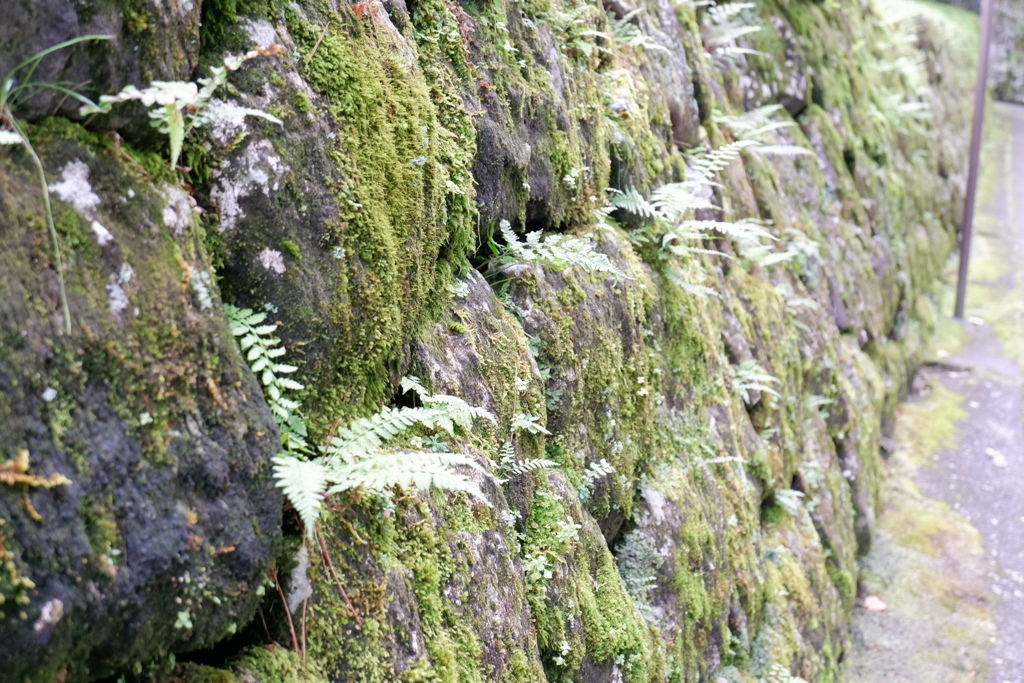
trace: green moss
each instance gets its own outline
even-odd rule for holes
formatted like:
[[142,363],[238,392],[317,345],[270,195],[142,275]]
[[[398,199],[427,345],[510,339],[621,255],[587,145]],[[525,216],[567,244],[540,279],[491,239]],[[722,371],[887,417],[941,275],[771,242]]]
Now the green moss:
[[940,384],[936,383],[931,386],[931,393],[926,402],[917,402],[904,405],[902,409],[902,419],[898,424],[895,438],[900,447],[906,450],[908,458],[916,465],[922,465],[929,462],[939,449],[951,445],[954,441],[958,430],[957,423],[968,415],[961,405],[965,398]]
[[213,48],[223,48],[226,39],[236,27],[239,17],[250,12],[261,4],[273,4],[272,2],[265,3],[261,0],[207,0],[202,7],[199,35],[202,48],[206,50]]
[[466,334],[469,330],[465,325],[458,321],[453,320],[448,322],[448,328],[450,332],[457,334]]
[[257,679],[261,683],[326,683],[327,679],[316,669],[315,665],[298,654],[278,645],[249,647],[229,662],[228,668],[218,668],[191,663],[180,665],[172,676],[157,679],[157,683],[246,683]]
[[[473,152],[472,130],[443,107],[434,106],[425,80],[388,47],[389,38],[354,18],[336,22],[326,5],[322,8],[327,28],[308,22],[288,9],[288,28],[303,53],[316,53],[300,67],[302,75],[318,96],[317,105],[347,132],[332,142],[331,156],[342,183],[332,189],[337,195],[342,212],[328,230],[349,256],[349,264],[337,280],[337,291],[329,314],[332,332],[331,366],[322,373],[311,368],[308,406],[316,422],[333,420],[339,406],[378,406],[391,392],[392,369],[406,340],[418,333],[446,299],[446,284],[468,266],[465,257],[470,244],[474,214],[469,167]],[[319,412],[330,405],[329,415]],[[461,126],[450,130],[444,123]]]
[[[297,111],[303,114],[307,114],[313,111],[314,106],[308,95],[304,92],[300,91],[296,91],[293,97],[293,105]],[[281,85],[284,85],[283,79]]]
[[298,262],[302,262],[302,255],[301,248],[292,240],[285,239],[280,242],[281,250],[286,253]]

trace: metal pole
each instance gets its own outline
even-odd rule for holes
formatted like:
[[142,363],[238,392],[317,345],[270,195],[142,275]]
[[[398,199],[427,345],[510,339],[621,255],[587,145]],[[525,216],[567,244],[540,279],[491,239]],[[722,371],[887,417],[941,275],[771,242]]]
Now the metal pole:
[[965,209],[961,232],[960,256],[955,315],[957,319],[963,319],[973,225],[973,221],[977,188],[978,172],[987,85],[987,79],[994,10],[994,0],[982,0],[981,17],[982,30],[978,78],[976,84],[968,179],[965,201]]

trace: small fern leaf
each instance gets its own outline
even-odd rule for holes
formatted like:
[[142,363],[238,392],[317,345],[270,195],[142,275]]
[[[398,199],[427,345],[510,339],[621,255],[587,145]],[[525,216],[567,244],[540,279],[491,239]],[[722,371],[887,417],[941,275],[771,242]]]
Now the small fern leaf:
[[635,215],[645,218],[655,218],[658,214],[657,208],[645,199],[635,187],[631,186],[623,190],[615,190],[609,192],[609,200],[612,205]]
[[503,466],[513,464],[516,460],[517,457],[515,448],[511,440],[506,440],[499,451],[499,460]]
[[406,376],[402,378],[400,385],[404,394],[412,391],[422,398],[430,395],[430,393],[422,384],[418,377],[412,376]]
[[384,407],[381,411],[368,418],[357,419],[349,427],[338,430],[338,438],[331,446],[344,450],[352,448],[364,451],[370,451],[381,446],[384,442],[394,437],[418,423],[433,424],[433,414],[430,410],[421,408],[397,408]]
[[308,536],[312,539],[330,476],[329,471],[321,463],[303,460],[285,455],[280,455],[274,458],[274,478],[300,516]]
[[401,451],[378,452],[367,458],[331,469],[330,476],[337,483],[330,491],[335,491],[359,488],[374,491],[384,491],[394,486],[401,486],[425,489],[433,486],[444,490],[463,491],[490,505],[483,493],[473,481],[451,469],[456,466],[465,466],[481,471],[485,470],[471,457],[463,454]]
[[522,475],[532,471],[555,468],[561,466],[556,462],[551,460],[540,458],[536,458],[512,463],[506,467],[507,471],[511,474],[518,475]]

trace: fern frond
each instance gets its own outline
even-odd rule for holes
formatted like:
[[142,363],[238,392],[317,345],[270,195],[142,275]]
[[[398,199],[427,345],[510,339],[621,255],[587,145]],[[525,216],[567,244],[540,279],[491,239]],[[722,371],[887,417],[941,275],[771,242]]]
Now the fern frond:
[[666,275],[671,282],[688,293],[703,298],[716,298],[720,297],[719,293],[712,288],[699,284],[691,283],[678,273],[673,270],[667,270]]
[[533,471],[560,467],[559,463],[548,459],[538,458],[519,461],[514,446],[510,439],[504,442],[499,454],[499,460],[502,472],[507,476],[516,476],[525,474]]
[[539,418],[530,414],[518,413],[513,418],[512,429],[520,431],[525,431],[534,434],[542,434],[549,435],[552,433],[546,427],[539,422]]
[[499,461],[502,467],[515,463],[517,456],[514,445],[511,440],[506,440],[503,444],[499,452]]
[[518,263],[536,263],[558,271],[565,271],[575,267],[590,272],[606,273],[620,279],[634,279],[627,275],[610,260],[607,255],[597,251],[589,235],[578,237],[560,234],[543,235],[540,231],[529,232],[524,241],[520,241],[507,221],[501,221],[500,228],[506,244],[492,260],[489,267],[494,272],[505,272]]
[[558,468],[560,464],[551,460],[540,458],[535,459],[529,459],[513,463],[506,468],[506,472],[512,475],[522,475],[533,471],[554,468]]
[[285,455],[280,455],[274,458],[274,477],[277,483],[300,516],[308,536],[312,538],[325,494],[330,478],[330,474],[325,466],[315,461],[308,461]]
[[717,173],[726,169],[734,160],[738,158],[743,150],[758,146],[758,142],[751,139],[739,139],[709,152],[697,151],[691,152],[691,168],[707,182],[712,182]]
[[471,406],[463,400],[457,397],[443,394],[431,395],[417,377],[407,376],[401,379],[401,387],[404,392],[414,391],[420,399],[427,407],[435,409],[435,413],[425,412],[416,419],[429,428],[441,428],[449,434],[453,433],[456,425],[468,431],[475,419],[482,419],[494,422],[495,418],[493,414],[483,408]]
[[778,397],[779,395],[772,385],[779,384],[780,380],[768,374],[755,360],[748,360],[741,363],[733,368],[733,380],[734,386],[741,396],[745,403],[749,403],[750,397],[749,392],[755,390]]
[[402,378],[400,385],[403,393],[407,393],[410,391],[414,391],[419,397],[428,396],[430,393],[422,384],[419,378],[410,375]]
[[328,476],[335,484],[328,489],[329,493],[358,488],[370,491],[383,492],[394,486],[401,486],[422,489],[434,487],[444,490],[465,492],[489,506],[489,501],[476,484],[467,477],[453,470],[452,467],[464,466],[483,472],[483,468],[475,459],[468,455],[452,453],[435,453],[423,451],[379,451],[368,457],[354,462],[342,463],[330,467]]
[[328,455],[343,462],[351,461],[363,457],[383,445],[386,441],[395,437],[417,424],[434,425],[436,412],[428,408],[393,408],[385,406],[377,413],[367,418],[359,418],[346,427],[340,428],[328,447]]
[[438,411],[438,424],[443,423],[443,429],[449,433],[454,433],[452,423],[465,430],[469,429],[476,418],[494,422],[496,417],[484,408],[472,406],[457,397],[443,394],[422,396],[423,403]]
[[227,303],[224,308],[232,333],[236,338],[250,368],[259,379],[264,389],[264,396],[279,428],[284,446],[290,450],[305,450],[305,427],[298,428],[301,418],[297,415],[301,404],[285,396],[287,392],[303,390],[304,386],[295,380],[285,376],[296,372],[299,368],[289,364],[277,362],[287,352],[279,338],[271,336],[277,329],[277,325],[263,324],[267,317],[266,313],[239,308]]
[[698,193],[706,186],[706,182],[682,182],[668,184],[655,189],[651,196],[651,204],[658,216],[670,223],[674,223],[680,220],[688,212],[700,209],[711,209],[716,208],[709,200]]
[[593,489],[598,480],[615,472],[615,467],[609,463],[606,459],[602,458],[601,460],[591,462],[589,466],[583,471],[580,483],[577,488],[577,492],[582,502],[586,502],[589,499]]
[[713,23],[720,24],[729,22],[735,20],[744,10],[756,8],[756,4],[749,2],[715,4],[707,9],[708,15]]
[[807,148],[794,145],[763,145],[753,148],[754,153],[770,156],[815,156],[814,152]]
[[743,26],[730,28],[717,32],[712,36],[705,40],[705,44],[712,49],[720,49],[725,47],[729,44],[745,36],[762,31],[764,27],[758,26]]
[[658,209],[644,198],[635,187],[631,186],[623,190],[618,190],[614,188],[608,188],[609,201],[613,206],[643,218],[654,218],[658,216]]

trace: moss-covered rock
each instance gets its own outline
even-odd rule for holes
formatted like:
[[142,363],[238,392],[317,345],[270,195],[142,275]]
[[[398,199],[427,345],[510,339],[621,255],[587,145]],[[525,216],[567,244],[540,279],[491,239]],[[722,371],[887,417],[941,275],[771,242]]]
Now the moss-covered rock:
[[90,680],[160,655],[210,645],[244,625],[255,611],[265,568],[280,536],[280,496],[269,479],[269,457],[276,451],[276,427],[224,321],[193,205],[182,189],[142,171],[123,146],[119,151],[72,124],[51,120],[32,131],[34,150],[46,161],[72,325],[70,334],[64,330],[54,249],[47,232],[42,190],[28,154],[13,149],[0,156],[3,250],[0,280],[0,423],[1,461],[28,454],[31,475],[64,475],[71,483],[49,489],[16,483],[0,483],[4,565],[0,610],[5,636],[0,647],[10,681]]

